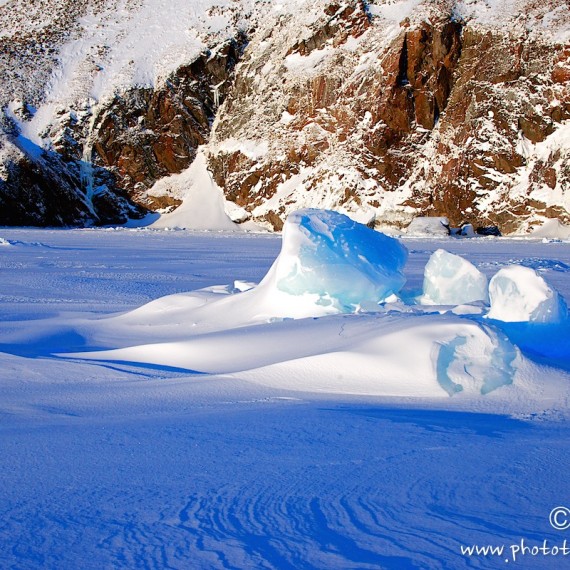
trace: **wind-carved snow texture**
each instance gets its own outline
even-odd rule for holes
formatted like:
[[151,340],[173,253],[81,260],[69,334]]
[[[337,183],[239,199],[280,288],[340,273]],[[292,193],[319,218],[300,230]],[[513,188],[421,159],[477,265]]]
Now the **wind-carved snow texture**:
[[[493,557],[463,557],[460,545],[511,544],[561,544],[563,533],[550,528],[548,514],[567,492],[570,467],[568,411],[569,377],[554,366],[570,369],[570,347],[559,345],[558,360],[547,358],[538,366],[500,354],[511,349],[494,325],[529,325],[496,321],[483,330],[477,320],[458,317],[439,308],[385,302],[375,312],[267,322],[247,304],[253,282],[260,282],[280,251],[278,235],[113,229],[67,230],[3,229],[0,236],[11,245],[0,252],[0,441],[1,512],[0,567],[34,570],[90,568],[230,569],[457,569],[469,566],[492,570],[506,563]],[[569,244],[536,240],[414,240],[405,269],[408,288],[419,289],[429,255],[440,246],[464,257],[491,277],[501,264],[525,257],[542,261],[546,281],[570,300],[569,273],[552,269],[550,263],[570,265]],[[283,363],[225,376],[195,374],[163,366],[57,359],[52,354],[182,340],[210,341],[210,360],[248,357],[258,367],[267,351],[281,352]],[[514,381],[481,398],[482,385],[460,371],[463,364],[480,381],[475,358],[478,345],[515,369]],[[524,557],[514,566],[545,570],[562,567],[563,557]],[[429,369],[438,360],[442,370],[438,377],[448,389],[459,384],[464,388],[451,398]],[[378,387],[417,398],[370,398]],[[543,339],[548,331],[565,338],[553,324],[534,324]],[[493,366],[485,366],[486,382],[492,381]],[[346,396],[356,386],[363,396]],[[216,282],[230,285],[203,289]]]
[[[135,362],[174,367],[210,374],[240,373],[240,377],[274,387],[306,391],[438,398],[462,393],[470,398],[514,383],[518,373],[523,386],[536,372],[506,335],[483,319],[463,318],[466,303],[484,303],[487,298],[486,278],[468,261],[439,249],[428,262],[425,297],[439,305],[462,306],[463,311],[431,313],[420,305],[406,305],[396,297],[404,285],[403,269],[408,255],[403,245],[336,212],[308,209],[292,214],[286,222],[280,255],[258,286],[236,283],[165,297],[129,313],[92,323],[80,333],[89,336],[95,345],[108,350],[61,355],[95,360]],[[509,306],[509,297],[495,302]]]

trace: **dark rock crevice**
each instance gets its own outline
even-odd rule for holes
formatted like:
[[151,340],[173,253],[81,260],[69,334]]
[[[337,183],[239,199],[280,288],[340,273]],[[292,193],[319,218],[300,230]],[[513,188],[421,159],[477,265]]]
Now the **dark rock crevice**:
[[421,28],[408,32],[405,41],[405,60],[407,64],[405,75],[413,99],[410,111],[416,124],[431,131],[435,125],[440,113],[445,111],[454,82],[454,77],[461,55],[462,42],[461,37],[461,26],[453,21],[448,21],[439,26],[429,26],[424,24]]
[[107,172],[96,169],[93,174],[94,192],[89,198],[82,188],[81,174],[79,164],[75,162],[66,162],[55,152],[42,151],[38,148],[38,153],[33,156],[21,156],[16,160],[10,160],[5,165],[5,174],[0,180],[0,225],[12,226],[17,225],[42,226],[78,226],[101,225],[116,223],[125,223],[129,217],[140,218],[144,211],[131,203],[127,196],[121,193],[113,193],[108,190],[112,183]]
[[410,83],[408,76],[408,51],[407,34],[404,34],[403,42],[400,54],[398,75],[396,81],[396,85],[400,87],[407,87]]

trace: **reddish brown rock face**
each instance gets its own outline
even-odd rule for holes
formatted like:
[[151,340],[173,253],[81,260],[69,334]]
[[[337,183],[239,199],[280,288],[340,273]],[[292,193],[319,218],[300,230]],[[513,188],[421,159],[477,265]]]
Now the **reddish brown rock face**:
[[[516,230],[522,220],[535,214],[547,216],[554,212],[567,222],[570,218],[564,207],[554,207],[534,195],[549,189],[564,193],[568,187],[568,167],[560,155],[537,161],[529,154],[568,120],[569,96],[567,72],[570,68],[568,46],[542,42],[539,38],[469,25],[449,17],[443,1],[427,21],[401,21],[399,33],[385,46],[383,25],[371,22],[358,26],[356,54],[342,47],[347,41],[346,30],[366,16],[357,2],[349,14],[331,5],[303,41],[294,43],[281,55],[259,53],[251,46],[238,70],[235,87],[219,118],[209,161],[216,180],[230,198],[252,212],[259,220],[282,220],[297,204],[333,207],[376,208],[380,216],[390,208],[388,222],[403,223],[417,215],[446,215],[455,226],[465,221],[479,225],[500,224],[505,232]],[[249,158],[237,151],[224,151],[224,139],[261,139],[269,142],[270,150],[264,157]],[[295,74],[288,68],[293,53],[311,60],[320,49],[325,61]],[[270,210],[259,208],[269,198],[283,195],[284,181],[301,176],[302,190],[278,200]],[[264,34],[263,43],[278,47],[290,32],[286,23]],[[331,170],[342,166],[354,175],[334,178],[336,200],[330,200]],[[402,197],[396,207],[390,193]],[[289,114],[284,123],[281,112]]]
[[[28,164],[11,170],[10,192],[18,194],[18,173],[47,196],[52,174],[60,168],[65,187],[76,194],[70,216],[82,224],[96,208],[97,220],[113,220],[113,195],[120,204],[123,219],[125,199],[152,210],[176,207],[181,201],[170,195],[150,195],[148,191],[158,180],[186,169],[193,161],[198,146],[204,145],[213,177],[229,199],[246,209],[255,218],[279,230],[289,211],[306,206],[333,208],[375,216],[377,222],[405,227],[415,215],[446,215],[452,224],[499,225],[504,232],[530,228],[536,220],[554,215],[569,223],[570,152],[564,138],[570,118],[570,46],[528,26],[523,19],[562,6],[562,0],[548,0],[547,4],[528,1],[527,11],[501,26],[457,18],[453,0],[423,1],[402,21],[394,20],[392,4],[360,1],[338,2],[316,0],[306,14],[285,13],[260,22],[246,44],[244,37],[227,43],[173,72],[160,87],[122,91],[104,106],[62,111],[49,132],[54,154],[35,164],[33,177]],[[87,204],[82,168],[91,161],[98,190],[92,204]]]
[[229,42],[212,55],[206,53],[188,66],[180,67],[161,89],[135,89],[117,96],[113,102],[103,110],[95,120],[93,130],[95,164],[106,168],[115,175],[117,186],[128,194],[135,202],[152,209],[178,205],[181,201],[168,197],[151,197],[145,193],[158,180],[169,175],[179,173],[189,166],[194,158],[197,147],[207,142],[216,108],[224,98],[230,83],[231,72],[237,60],[239,48],[238,42]]
[[[445,151],[426,173],[431,187],[435,188],[433,206],[435,212],[446,215],[456,223],[464,220],[475,223],[500,224],[506,232],[516,229],[521,220],[533,213],[542,212],[547,217],[548,205],[530,197],[533,190],[547,186],[552,189],[563,181],[556,179],[556,171],[551,165],[558,160],[553,156],[546,162],[536,162],[532,168],[535,175],[529,177],[524,190],[528,198],[520,195],[513,199],[508,189],[517,183],[517,175],[530,165],[524,151],[525,145],[541,143],[554,132],[566,115],[564,109],[568,99],[568,90],[552,87],[544,72],[552,68],[552,49],[533,42],[468,30],[463,33],[462,57],[456,71],[456,80],[440,130],[449,147],[459,153],[459,163],[452,166],[444,159]],[[498,197],[495,201],[496,207],[483,211],[477,206],[494,192]],[[557,215],[568,221],[568,212],[559,207]]]
[[555,59],[555,64],[552,70],[551,77],[552,81],[559,84],[564,84],[567,88],[570,81],[570,46],[566,46],[560,51]]
[[[237,60],[243,38],[220,45],[213,53],[204,54],[187,66],[180,67],[159,89],[138,88],[117,94],[111,102],[92,111],[88,106],[78,111],[62,111],[50,132],[54,152],[48,152],[39,160],[23,158],[10,166],[8,179],[0,182],[0,199],[9,213],[3,223],[50,225],[80,225],[94,223],[124,223],[128,216],[139,217],[147,210],[163,209],[177,207],[182,201],[170,196],[150,196],[145,192],[162,178],[183,171],[194,159],[197,147],[207,142],[216,110],[224,98],[231,82],[231,72]],[[92,186],[98,190],[89,198],[83,171],[87,162]]]

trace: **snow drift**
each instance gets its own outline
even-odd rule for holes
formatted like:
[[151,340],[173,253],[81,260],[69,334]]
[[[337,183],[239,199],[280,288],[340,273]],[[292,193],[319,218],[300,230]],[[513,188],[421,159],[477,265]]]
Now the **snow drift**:
[[202,230],[224,230],[235,231],[240,229],[227,215],[224,208],[225,200],[221,189],[217,186],[207,168],[204,154],[200,150],[190,168],[178,175],[174,175],[167,179],[160,180],[150,192],[159,195],[167,193],[180,196],[183,200],[182,205],[172,212],[161,216],[157,221],[151,225],[155,228],[178,228]]
[[413,315],[392,315],[385,313],[376,315],[340,315],[317,319],[288,320],[203,334],[187,332],[179,341],[147,344],[108,351],[73,354],[74,357],[108,361],[135,362],[180,368],[208,374],[239,373],[240,377],[270,386],[303,391],[393,396],[444,397],[464,392],[471,395],[488,393],[502,386],[512,384],[520,357],[516,348],[501,334],[491,328],[453,316]]
[[[494,327],[493,321],[452,312],[455,305],[472,302],[482,304],[487,298],[486,278],[465,259],[440,250],[433,255],[426,269],[426,292],[431,301],[450,306],[435,313],[421,305],[406,305],[394,295],[404,286],[403,269],[408,253],[398,241],[373,231],[341,214],[328,211],[302,210],[289,217],[284,232],[281,252],[260,285],[239,282],[161,298],[129,313],[80,325],[78,329],[92,347],[104,350],[62,355],[95,360],[133,362],[185,369],[206,374],[238,374],[240,378],[275,387],[303,391],[434,398],[485,395],[514,384],[513,394],[536,392],[535,379],[541,375],[536,366],[524,356],[505,330]],[[503,269],[492,283],[491,316],[511,309],[510,289],[495,287],[508,271]],[[496,290],[504,291],[506,297],[497,296]]]
[[539,228],[532,232],[532,237],[541,237],[549,239],[561,239],[565,240],[570,239],[570,226],[562,224],[559,219],[549,219]]

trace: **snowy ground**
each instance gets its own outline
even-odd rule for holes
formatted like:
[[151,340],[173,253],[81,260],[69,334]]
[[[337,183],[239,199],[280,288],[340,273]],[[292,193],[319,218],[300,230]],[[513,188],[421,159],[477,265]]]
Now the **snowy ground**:
[[[294,389],[295,381],[290,370],[281,383],[235,373],[227,375],[195,374],[165,366],[79,360],[51,356],[96,348],[101,329],[90,338],[85,322],[104,323],[110,313],[130,311],[162,296],[241,281],[260,282],[280,250],[279,236],[128,230],[1,230],[0,250],[0,380],[1,480],[0,567],[24,569],[127,568],[339,568],[498,568],[507,565],[523,568],[570,568],[570,556],[528,552],[514,557],[517,546],[562,546],[570,531],[553,530],[548,517],[553,508],[570,504],[567,482],[570,463],[567,402],[547,400],[568,378],[563,338],[557,368],[537,367],[546,386],[556,379],[556,390],[523,405],[518,415],[497,414],[506,406],[499,398],[468,400],[449,398],[391,398]],[[408,240],[407,292],[420,293],[424,267],[431,253],[439,247],[464,256],[490,277],[506,264],[515,262],[535,268],[570,302],[570,250],[568,243],[519,240]],[[464,555],[462,546],[504,546],[502,555]],[[351,377],[334,379],[336,386],[358,381],[365,371],[356,368]],[[261,359],[258,347],[241,344]],[[104,340],[111,346],[112,335],[105,329]]]

